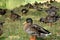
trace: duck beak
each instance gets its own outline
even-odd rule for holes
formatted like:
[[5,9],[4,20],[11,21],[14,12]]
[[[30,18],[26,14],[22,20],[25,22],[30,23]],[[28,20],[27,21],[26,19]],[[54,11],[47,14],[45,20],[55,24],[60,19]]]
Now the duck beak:
[[25,24],[26,24],[26,22],[22,23]]

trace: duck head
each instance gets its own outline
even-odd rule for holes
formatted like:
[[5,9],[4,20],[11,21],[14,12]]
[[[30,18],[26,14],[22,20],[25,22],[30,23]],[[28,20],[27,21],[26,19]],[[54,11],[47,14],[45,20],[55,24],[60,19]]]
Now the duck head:
[[33,24],[33,22],[32,18],[27,18],[25,22],[22,24],[31,24],[29,25]]

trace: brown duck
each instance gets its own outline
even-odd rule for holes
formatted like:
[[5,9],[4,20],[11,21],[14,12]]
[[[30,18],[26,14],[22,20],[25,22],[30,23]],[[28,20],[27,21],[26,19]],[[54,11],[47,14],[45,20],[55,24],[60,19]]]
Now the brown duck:
[[31,35],[30,40],[36,40],[36,37],[44,37],[50,35],[51,33],[47,30],[36,24],[33,24],[33,20],[31,18],[27,18],[26,20],[27,21],[22,24],[24,24],[24,28],[26,32],[30,35]]

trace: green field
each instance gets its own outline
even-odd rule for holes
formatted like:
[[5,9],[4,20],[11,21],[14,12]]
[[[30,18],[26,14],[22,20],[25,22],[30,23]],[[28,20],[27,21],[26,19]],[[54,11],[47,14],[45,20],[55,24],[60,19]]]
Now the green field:
[[27,3],[34,3],[36,1],[40,2],[41,1],[45,1],[43,0],[0,0],[0,8],[3,8],[12,9],[16,7],[19,7],[21,5],[25,5]]
[[[11,20],[9,17],[9,15],[10,13],[9,12],[8,13],[6,13],[6,15],[3,16],[0,16],[0,21],[5,21],[4,26],[3,26],[3,31],[4,33],[0,36],[0,40],[29,40],[29,35],[27,33],[25,33],[25,31],[22,29],[25,28],[23,26],[24,26],[23,23],[27,17],[28,18],[28,17],[30,18],[31,17],[34,20],[34,23],[38,24],[38,25],[40,25],[51,32],[53,34],[52,35],[45,38],[44,39],[38,38],[37,40],[60,40],[60,20],[59,20],[53,24],[53,26],[52,27],[48,26],[48,24],[41,23],[38,21],[41,17],[45,17],[48,14],[43,11],[41,13],[40,11],[36,11],[36,10],[32,9],[29,10],[29,12],[27,13],[27,15],[22,16],[21,20],[18,20],[14,22],[14,21]],[[60,8],[60,3],[53,3],[53,5],[54,5]],[[10,7],[13,8],[13,7],[17,7],[13,4],[7,8],[10,8]],[[60,15],[60,10],[58,11],[58,14]],[[19,15],[21,15],[21,12],[18,12]],[[11,6],[14,5],[13,7],[11,7]],[[17,3],[19,5],[19,2]],[[21,8],[18,8],[18,9],[21,9]],[[12,2],[13,3],[13,2]]]

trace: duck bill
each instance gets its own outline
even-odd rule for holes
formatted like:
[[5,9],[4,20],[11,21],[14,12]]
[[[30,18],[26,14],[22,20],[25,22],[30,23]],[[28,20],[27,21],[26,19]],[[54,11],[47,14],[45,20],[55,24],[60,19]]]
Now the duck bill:
[[22,23],[25,24],[26,24],[26,22]]

